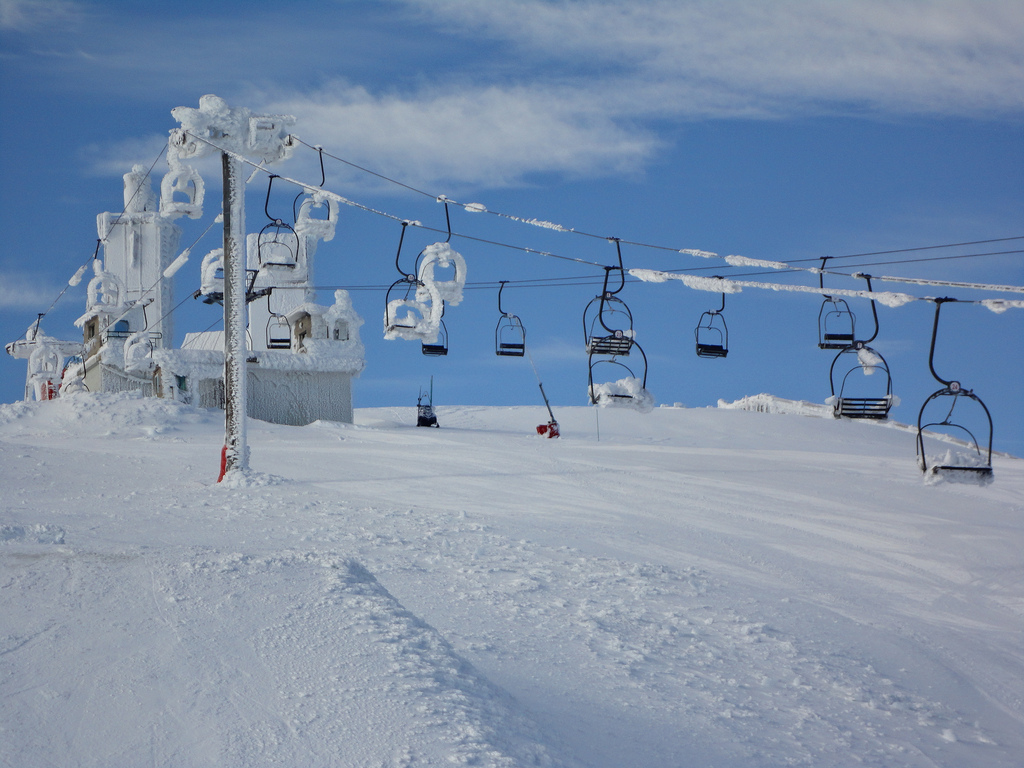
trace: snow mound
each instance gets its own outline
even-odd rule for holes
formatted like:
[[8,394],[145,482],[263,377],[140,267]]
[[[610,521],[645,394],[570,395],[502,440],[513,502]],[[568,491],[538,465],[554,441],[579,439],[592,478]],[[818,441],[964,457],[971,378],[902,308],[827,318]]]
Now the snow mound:
[[730,409],[779,414],[795,414],[799,415],[831,418],[833,414],[831,406],[834,402],[828,402],[824,405],[803,401],[790,400],[765,393],[749,396],[730,402],[720,399],[717,404],[718,409]]
[[49,401],[19,402],[11,404],[0,404],[0,425],[16,421],[23,430],[41,432],[59,429],[68,437],[132,437],[145,439],[203,424],[223,423],[223,412],[200,409],[167,399],[144,397],[138,392],[104,393],[80,392]]
[[618,380],[599,384],[593,384],[590,389],[590,398],[598,407],[627,408],[642,413],[649,413],[654,408],[655,402],[653,395],[644,387],[642,381],[634,377],[626,377]]

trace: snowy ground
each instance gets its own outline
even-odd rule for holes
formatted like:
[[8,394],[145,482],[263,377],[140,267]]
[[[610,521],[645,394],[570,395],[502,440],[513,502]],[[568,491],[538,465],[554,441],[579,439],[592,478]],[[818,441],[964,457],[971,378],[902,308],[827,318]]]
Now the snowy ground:
[[304,429],[249,423],[255,483],[215,484],[224,417],[162,401],[85,394],[59,402],[0,406],[0,764],[7,766],[581,766],[589,768],[716,766],[1020,766],[1024,755],[1024,460],[997,456],[992,485],[924,484],[915,463],[912,434],[884,425],[742,410],[661,408],[649,414],[580,408],[556,408],[564,437],[546,441],[532,432],[547,414],[532,408],[439,408],[440,429],[416,429],[413,408],[358,410],[357,425],[315,424]]

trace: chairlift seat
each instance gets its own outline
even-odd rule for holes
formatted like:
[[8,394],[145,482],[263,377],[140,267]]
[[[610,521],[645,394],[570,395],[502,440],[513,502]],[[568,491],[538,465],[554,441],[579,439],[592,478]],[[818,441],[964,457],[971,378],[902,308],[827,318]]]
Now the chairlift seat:
[[448,349],[446,345],[442,343],[437,343],[429,344],[424,342],[421,347],[423,355],[430,356],[446,356],[448,353]]
[[712,358],[723,358],[727,356],[728,351],[723,345],[717,344],[696,343],[696,354],[701,357]]
[[413,330],[417,328],[417,324],[413,323],[391,322],[386,327],[385,332],[389,333],[396,330],[404,329]]
[[946,476],[950,478],[958,477],[969,477],[973,475],[975,478],[984,480],[994,477],[993,468],[990,466],[968,466],[946,465],[935,465],[927,470],[927,474],[935,476]]
[[850,334],[824,333],[818,346],[821,349],[843,349],[853,345],[854,339],[854,334]]
[[525,353],[525,344],[521,343],[511,343],[503,342],[498,345],[495,353],[499,356],[511,356],[522,357]]
[[628,356],[633,344],[633,339],[624,335],[611,335],[604,337],[591,337],[588,347],[588,352],[592,354],[620,356]]
[[292,340],[291,335],[291,329],[286,319],[278,315],[274,315],[268,320],[266,335],[268,349],[290,349]]
[[867,419],[882,420],[887,418],[892,402],[890,397],[839,397],[834,407],[834,414],[836,418],[842,417],[854,419]]
[[271,224],[264,228],[257,237],[257,258],[259,267],[278,267],[294,269],[298,266],[298,239],[291,227],[286,224],[280,224],[274,232],[268,232],[269,228],[275,226]]

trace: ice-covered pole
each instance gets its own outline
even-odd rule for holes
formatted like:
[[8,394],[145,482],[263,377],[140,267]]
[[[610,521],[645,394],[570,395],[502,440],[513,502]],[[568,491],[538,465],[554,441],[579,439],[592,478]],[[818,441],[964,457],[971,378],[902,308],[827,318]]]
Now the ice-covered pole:
[[223,260],[224,277],[225,383],[225,438],[223,472],[248,468],[246,428],[247,379],[246,372],[246,319],[244,182],[242,162],[226,153],[222,153],[224,207]]
[[222,456],[221,479],[228,471],[248,469],[248,453],[246,435],[247,388],[246,383],[246,265],[244,199],[245,192],[244,165],[252,158],[267,163],[287,158],[293,147],[289,131],[296,120],[289,116],[254,115],[246,108],[230,108],[223,99],[213,95],[200,97],[198,109],[183,107],[172,109],[172,116],[183,126],[170,132],[169,152],[177,162],[219,152],[222,159],[223,176],[224,250],[225,400],[225,442]]

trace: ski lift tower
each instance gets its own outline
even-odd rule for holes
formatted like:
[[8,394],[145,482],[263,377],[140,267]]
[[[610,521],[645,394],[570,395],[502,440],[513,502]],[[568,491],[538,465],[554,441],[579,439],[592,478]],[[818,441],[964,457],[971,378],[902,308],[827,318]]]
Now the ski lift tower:
[[224,100],[214,95],[205,95],[199,99],[199,108],[177,107],[170,112],[182,126],[171,131],[168,147],[169,154],[181,161],[221,153],[223,172],[224,266],[225,390],[225,440],[221,472],[248,469],[248,451],[246,443],[246,403],[246,263],[244,201],[245,181],[243,169],[247,161],[254,161],[260,165],[288,158],[293,148],[289,133],[296,119],[290,116],[253,115],[248,109],[228,106]]

